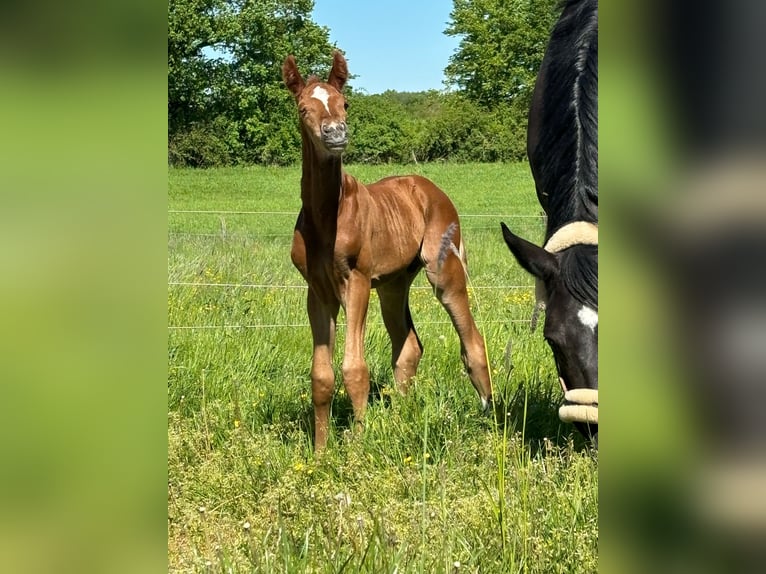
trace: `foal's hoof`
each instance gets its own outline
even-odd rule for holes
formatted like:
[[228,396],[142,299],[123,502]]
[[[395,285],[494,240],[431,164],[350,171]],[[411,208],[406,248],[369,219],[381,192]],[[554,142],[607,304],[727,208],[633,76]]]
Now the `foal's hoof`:
[[482,399],[482,412],[484,416],[490,417],[494,417],[495,421],[499,423],[505,422],[506,410],[505,406],[499,398]]

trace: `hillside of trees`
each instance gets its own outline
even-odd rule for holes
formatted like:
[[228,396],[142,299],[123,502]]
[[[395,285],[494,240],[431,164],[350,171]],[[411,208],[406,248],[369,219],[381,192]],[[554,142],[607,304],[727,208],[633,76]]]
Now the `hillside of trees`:
[[[329,41],[329,30],[312,22],[313,0],[170,0],[168,40],[168,156],[170,165],[204,167],[238,164],[290,164],[300,160],[300,139],[294,105],[281,80],[281,64],[289,53],[295,54],[303,69],[326,75],[334,47]],[[526,120],[533,84],[556,13],[557,0],[454,0],[451,21],[444,33],[460,37],[460,44],[444,72],[453,90],[406,93],[391,91],[380,94],[365,94],[353,88],[353,76],[347,89],[351,141],[345,156],[347,162],[362,163],[453,161],[511,161],[525,158]]]

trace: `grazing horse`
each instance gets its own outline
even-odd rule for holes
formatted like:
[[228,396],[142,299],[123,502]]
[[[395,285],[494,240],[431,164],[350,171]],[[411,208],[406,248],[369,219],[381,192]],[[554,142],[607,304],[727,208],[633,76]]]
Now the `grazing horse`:
[[471,315],[466,287],[465,256],[457,211],[447,196],[432,182],[417,175],[388,177],[366,186],[342,170],[342,153],[349,141],[346,120],[347,103],[342,91],[348,77],[346,59],[336,50],[326,84],[314,76],[303,79],[291,54],[282,65],[283,81],[297,102],[302,140],[301,210],[295,227],[291,259],[308,284],[308,312],[313,338],[313,356],[311,369],[312,395],[315,418],[315,450],[326,447],[330,406],[335,386],[332,362],[337,316],[341,305],[346,313],[347,326],[342,373],[358,426],[363,419],[369,395],[369,372],[364,356],[364,332],[371,288],[377,289],[383,320],[392,343],[392,365],[398,390],[405,392],[424,351],[413,324],[408,302],[410,285],[423,267],[439,301],[445,307],[458,334],[464,366],[486,410],[492,398],[484,341]]
[[545,243],[541,248],[513,234],[505,224],[501,223],[504,239],[520,265],[536,278],[539,305],[545,308],[544,335],[552,350],[566,402],[558,412],[562,421],[575,423],[579,430],[597,442],[598,402],[598,231],[597,62],[598,40],[597,0],[568,0],[553,30],[538,74],[529,115],[527,150],[539,201],[547,216]]

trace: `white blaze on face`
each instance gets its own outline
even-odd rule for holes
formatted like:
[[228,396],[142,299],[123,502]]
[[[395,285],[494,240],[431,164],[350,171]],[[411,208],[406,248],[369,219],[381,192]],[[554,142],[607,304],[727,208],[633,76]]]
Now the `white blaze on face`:
[[594,332],[598,324],[598,313],[594,310],[587,306],[583,306],[577,313],[578,318],[583,325],[590,328]]
[[322,102],[329,114],[329,106],[328,104],[330,95],[327,90],[320,86],[316,86],[312,92],[311,97],[318,100]]

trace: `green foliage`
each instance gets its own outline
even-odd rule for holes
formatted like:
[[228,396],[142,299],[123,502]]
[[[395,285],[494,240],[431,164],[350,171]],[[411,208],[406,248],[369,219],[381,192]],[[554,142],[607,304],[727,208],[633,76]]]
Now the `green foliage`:
[[446,93],[428,92],[419,100],[411,100],[410,107],[420,115],[412,120],[415,126],[412,155],[420,161],[494,162],[499,161],[520,161],[526,157],[526,110],[515,109],[510,106],[500,106],[493,110],[487,110],[461,93]]
[[495,145],[493,130],[495,127],[492,114],[486,112],[461,94],[447,94],[436,103],[432,119],[424,123],[418,139],[418,156],[428,161],[444,160],[465,161],[495,161],[505,158],[502,150]]
[[[224,165],[237,162],[286,164],[300,157],[296,147],[297,138],[288,131],[288,120],[294,117],[292,102],[282,84],[281,66],[287,54],[294,54],[305,70],[325,71],[332,51],[327,29],[312,22],[313,0],[170,0],[168,31],[168,114],[170,163],[177,165]],[[193,144],[205,148],[194,155],[189,148]],[[236,146],[230,139],[236,131]],[[197,161],[197,155],[205,161]]]
[[352,163],[427,162],[436,161],[475,162],[516,161],[524,159],[526,151],[526,110],[510,105],[499,106],[493,110],[487,110],[460,93],[442,93],[434,91],[414,93],[399,93],[390,91],[380,95],[351,94],[348,123],[351,129],[351,142],[344,159]]
[[349,98],[348,123],[351,129],[350,144],[345,156],[346,161],[354,163],[374,163],[407,162],[412,149],[414,120],[393,92],[388,92],[381,95],[368,95],[352,94]]
[[528,107],[536,76],[548,41],[549,33],[555,21],[559,0],[454,0],[451,22],[444,33],[461,38],[457,51],[452,55],[445,71],[448,81],[457,85],[469,99],[485,107],[492,108],[501,104],[510,104],[519,99],[524,107]]
[[[289,165],[300,161],[300,136],[295,105],[281,81],[281,65],[288,54],[294,54],[303,72],[324,76],[328,71],[332,50],[327,30],[311,21],[314,0],[170,0],[168,39],[168,156],[170,165],[204,167],[244,164]],[[463,37],[445,72],[461,90],[454,92],[385,93],[371,96],[348,89],[351,140],[344,159],[353,163],[371,163],[447,161],[464,162],[518,161],[525,157],[526,119],[533,84],[555,16],[555,0],[456,0],[447,34]]]
[[170,136],[168,150],[170,164],[204,168],[230,164],[235,162],[243,150],[236,124],[224,117],[220,116],[207,123],[194,123],[186,130],[177,132]]

